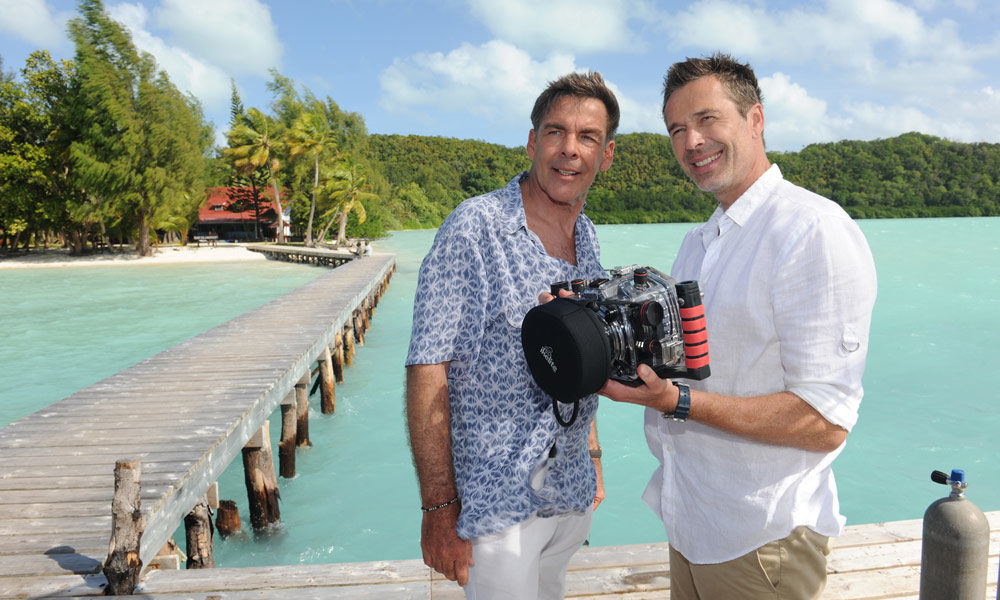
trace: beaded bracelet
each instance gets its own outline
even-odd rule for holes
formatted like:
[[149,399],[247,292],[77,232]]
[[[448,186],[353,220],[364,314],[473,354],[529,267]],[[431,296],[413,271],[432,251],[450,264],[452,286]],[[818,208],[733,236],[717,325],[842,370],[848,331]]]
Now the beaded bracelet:
[[428,512],[435,511],[439,509],[443,508],[458,502],[459,498],[457,495],[454,498],[444,503],[435,506],[427,507],[421,507],[422,512]]

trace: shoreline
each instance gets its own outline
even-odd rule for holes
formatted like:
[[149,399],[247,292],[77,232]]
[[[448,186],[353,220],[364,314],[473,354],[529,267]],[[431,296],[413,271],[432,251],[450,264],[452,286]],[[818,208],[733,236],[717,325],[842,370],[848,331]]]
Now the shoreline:
[[62,268],[104,266],[138,266],[160,264],[260,261],[268,260],[263,254],[248,250],[243,244],[233,243],[221,243],[215,246],[204,245],[199,247],[190,244],[186,246],[162,245],[154,251],[152,256],[138,258],[133,250],[97,253],[72,257],[66,249],[33,250],[12,256],[0,256],[0,270],[35,268]]

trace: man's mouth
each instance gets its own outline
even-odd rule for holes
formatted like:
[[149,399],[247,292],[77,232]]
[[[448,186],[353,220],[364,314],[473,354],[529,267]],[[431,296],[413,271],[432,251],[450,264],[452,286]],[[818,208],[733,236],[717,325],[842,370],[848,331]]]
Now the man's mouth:
[[721,157],[722,152],[720,152],[713,155],[693,163],[697,167],[702,167],[707,165]]
[[565,176],[569,176],[578,175],[579,173],[578,171],[566,170],[555,168],[554,170],[558,172],[560,174]]

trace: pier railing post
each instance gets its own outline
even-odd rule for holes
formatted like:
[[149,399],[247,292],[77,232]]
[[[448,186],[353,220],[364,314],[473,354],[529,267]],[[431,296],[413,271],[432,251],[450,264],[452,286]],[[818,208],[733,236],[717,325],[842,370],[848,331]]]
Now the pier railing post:
[[140,507],[141,477],[141,460],[117,460],[114,471],[115,490],[112,502],[112,531],[108,556],[102,569],[108,583],[108,592],[112,595],[130,595],[134,593],[143,565],[140,555],[140,546],[144,525]]
[[269,423],[265,420],[261,428],[243,449],[243,456],[245,479],[248,494],[251,525],[256,533],[266,530],[267,526],[280,520],[280,511],[278,502],[280,495],[277,484],[277,479],[274,469],[269,432]]

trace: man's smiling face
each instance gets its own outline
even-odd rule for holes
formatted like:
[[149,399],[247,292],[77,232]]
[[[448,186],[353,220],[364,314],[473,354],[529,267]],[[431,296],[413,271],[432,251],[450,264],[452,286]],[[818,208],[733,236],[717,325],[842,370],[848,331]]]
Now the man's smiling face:
[[543,118],[537,131],[533,130],[529,133],[527,152],[532,161],[532,173],[540,189],[550,201],[569,206],[582,202],[598,171],[609,169],[613,156],[614,142],[607,142],[607,110],[602,102],[594,98],[582,98],[567,96],[558,100]]
[[757,104],[743,116],[718,77],[711,75],[694,80],[674,92],[666,103],[664,114],[674,154],[683,169],[701,190],[713,193],[726,209],[766,170],[768,164],[761,139],[763,131],[763,113],[761,105]]

